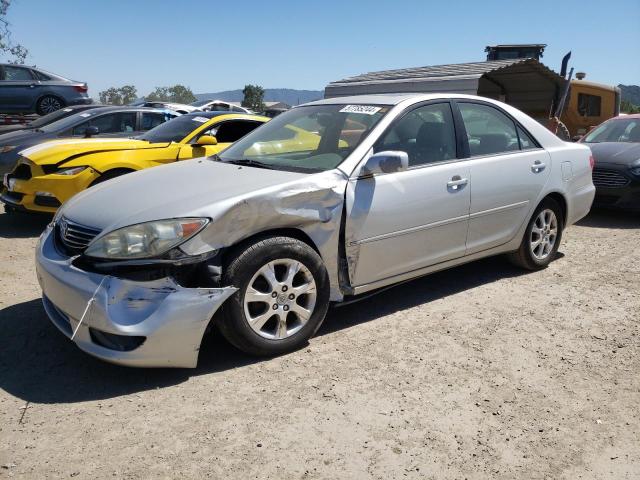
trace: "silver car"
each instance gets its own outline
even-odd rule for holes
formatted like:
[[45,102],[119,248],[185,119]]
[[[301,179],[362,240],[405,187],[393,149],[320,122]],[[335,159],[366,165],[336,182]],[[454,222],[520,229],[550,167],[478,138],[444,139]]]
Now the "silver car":
[[92,100],[88,95],[88,87],[86,83],[73,81],[52,73],[26,66],[9,64],[1,64],[0,69],[0,112],[6,113],[13,112],[34,112],[40,115],[45,115],[67,106],[92,104]]
[[37,272],[47,313],[56,326],[86,352],[110,362],[135,366],[195,367],[203,335],[213,323],[232,344],[251,355],[274,355],[302,347],[320,327],[330,305],[386,286],[488,256],[504,254],[529,271],[546,267],[556,254],[564,228],[588,214],[594,195],[589,148],[563,142],[519,110],[496,101],[472,96],[407,94],[352,97],[323,100],[296,107],[245,136],[218,156],[181,162],[128,175],[86,190],[63,205],[37,245]]

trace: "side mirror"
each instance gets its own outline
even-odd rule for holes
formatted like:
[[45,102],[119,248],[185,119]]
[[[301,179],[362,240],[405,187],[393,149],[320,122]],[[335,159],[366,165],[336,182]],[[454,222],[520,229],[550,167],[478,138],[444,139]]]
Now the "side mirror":
[[195,145],[199,146],[216,145],[218,144],[217,140],[215,136],[207,135],[202,135],[197,140]]
[[371,156],[362,167],[360,173],[360,177],[370,177],[379,174],[400,172],[408,169],[408,153],[401,151],[382,151]]
[[90,126],[86,128],[84,132],[84,137],[87,138],[91,138],[91,137],[99,134],[99,128],[95,126]]

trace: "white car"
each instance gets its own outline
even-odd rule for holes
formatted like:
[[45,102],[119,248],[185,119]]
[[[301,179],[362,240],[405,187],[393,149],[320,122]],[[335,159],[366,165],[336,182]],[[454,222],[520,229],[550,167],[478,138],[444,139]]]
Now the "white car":
[[520,267],[534,271],[546,267],[555,257],[564,228],[588,214],[595,193],[589,147],[562,141],[535,121],[511,106],[487,98],[444,94],[368,95],[327,99],[292,108],[240,139],[216,157],[183,161],[126,175],[81,192],[62,206],[37,245],[37,271],[46,311],[56,326],[83,350],[105,360],[128,365],[195,367],[204,331],[214,323],[230,342],[251,355],[276,355],[301,347],[314,335],[327,314],[329,302],[341,302],[380,288],[488,256],[506,253]]
[[190,105],[203,111],[228,111],[240,113],[246,113],[250,114],[255,113],[246,108],[227,102],[220,100],[214,100],[209,99],[205,100],[199,100],[191,103]]
[[141,104],[141,106],[145,107],[165,109],[171,110],[177,112],[181,114],[185,114],[192,113],[198,111],[203,110],[192,105],[160,101],[149,101]]

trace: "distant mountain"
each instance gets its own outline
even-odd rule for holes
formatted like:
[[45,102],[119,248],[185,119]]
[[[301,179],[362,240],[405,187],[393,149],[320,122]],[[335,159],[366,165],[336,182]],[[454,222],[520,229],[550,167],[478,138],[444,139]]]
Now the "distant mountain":
[[627,101],[636,106],[640,106],[640,86],[634,85],[623,85],[621,84],[617,86],[621,89],[621,99]]
[[[283,102],[293,106],[323,98],[324,91],[308,90],[301,90],[280,88],[274,89],[265,89],[264,101],[274,101]],[[233,90],[209,93],[201,93],[195,94],[198,100],[211,99],[222,100],[232,102],[241,102],[243,99],[242,89]]]

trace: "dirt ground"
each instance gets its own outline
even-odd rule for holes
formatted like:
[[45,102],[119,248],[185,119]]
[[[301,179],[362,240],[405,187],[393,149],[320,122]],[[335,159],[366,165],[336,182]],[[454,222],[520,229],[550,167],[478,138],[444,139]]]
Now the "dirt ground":
[[356,304],[332,310],[320,332],[305,349],[276,359],[258,360],[242,355],[215,336],[206,339],[197,370],[140,370],[113,366],[84,355],[49,323],[42,308],[33,265],[33,246],[47,219],[0,216],[0,478],[209,478],[334,479],[338,478],[513,479],[640,479],[640,216],[597,211],[565,232],[560,258],[544,271],[524,274],[497,257],[422,278]]

